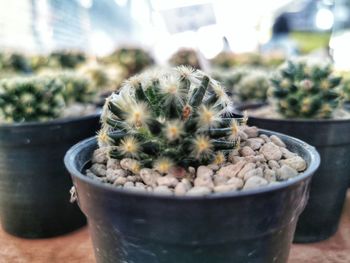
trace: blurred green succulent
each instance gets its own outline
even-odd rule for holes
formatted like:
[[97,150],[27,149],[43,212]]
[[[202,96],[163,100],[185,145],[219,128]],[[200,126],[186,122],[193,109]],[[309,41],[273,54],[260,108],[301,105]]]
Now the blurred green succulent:
[[275,98],[278,110],[281,114],[288,118],[331,118],[334,110],[338,107],[341,100],[341,91],[338,86],[341,82],[341,77],[333,75],[332,68],[330,64],[319,65],[315,64],[312,65],[302,61],[289,61],[281,67],[277,75],[271,80],[273,85],[272,90],[272,94]]
[[181,48],[183,49],[179,49],[176,53],[173,54],[169,60],[169,63],[173,66],[179,66],[183,65],[186,66],[190,66],[197,69],[201,69],[199,59],[197,53],[194,49],[186,48]]

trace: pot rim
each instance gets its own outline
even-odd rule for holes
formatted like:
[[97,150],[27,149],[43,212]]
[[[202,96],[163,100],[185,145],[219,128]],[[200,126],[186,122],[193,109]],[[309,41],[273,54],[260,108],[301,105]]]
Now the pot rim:
[[263,129],[259,129],[259,132],[265,134],[273,134],[283,138],[283,140],[287,140],[292,141],[293,144],[298,144],[304,148],[306,152],[308,152],[310,156],[310,164],[306,170],[294,178],[279,183],[275,185],[242,191],[236,191],[221,193],[214,193],[203,196],[187,196],[165,195],[154,193],[140,192],[124,189],[119,189],[114,186],[97,181],[90,178],[78,171],[74,161],[75,157],[88,145],[95,143],[97,137],[91,137],[76,144],[69,149],[65,155],[64,160],[65,165],[71,176],[102,190],[114,192],[119,195],[130,196],[136,196],[149,199],[182,200],[212,200],[221,199],[236,198],[259,194],[267,193],[283,189],[298,183],[313,175],[319,167],[320,163],[320,156],[316,149],[312,146],[299,139],[276,132]]
[[[271,122],[293,123],[297,124],[298,123],[313,123],[311,124],[320,123],[324,124],[331,123],[343,123],[350,122],[350,118],[346,119],[304,119],[292,118],[288,119],[288,118],[283,119],[267,118],[258,116],[248,115],[249,120],[250,119],[259,119]],[[262,106],[270,104],[268,103],[243,103],[233,108],[233,112],[231,113],[238,115],[243,116],[242,108],[247,108],[257,106]]]
[[94,118],[99,118],[101,113],[101,109],[97,109],[95,113],[90,114],[82,116],[78,116],[61,118],[57,118],[52,120],[41,122],[37,121],[29,122],[25,122],[5,123],[0,123],[0,129],[4,129],[23,128],[31,128],[40,127],[38,128],[56,125],[65,125],[65,124],[83,120],[86,120]]

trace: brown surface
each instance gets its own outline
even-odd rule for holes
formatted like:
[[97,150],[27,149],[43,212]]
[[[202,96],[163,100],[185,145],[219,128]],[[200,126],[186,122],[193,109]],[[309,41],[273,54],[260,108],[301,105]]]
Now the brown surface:
[[[37,240],[29,240],[13,237],[0,230],[0,263],[76,263],[80,262],[85,263],[93,263],[94,259],[91,241],[89,237],[87,228],[84,228],[68,235],[56,238]],[[340,227],[335,236],[328,240],[314,244],[304,245],[293,245],[291,252],[289,263],[350,263],[350,192],[348,192],[347,203],[342,218]]]

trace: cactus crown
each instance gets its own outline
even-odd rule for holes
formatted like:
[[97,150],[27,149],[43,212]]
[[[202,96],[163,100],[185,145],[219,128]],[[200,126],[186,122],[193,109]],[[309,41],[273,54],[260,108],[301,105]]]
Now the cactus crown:
[[0,120],[7,122],[41,121],[53,119],[59,116],[65,105],[63,96],[64,84],[60,81],[52,78],[38,77],[19,77],[0,80]]
[[189,165],[196,166],[203,163],[222,161],[222,157],[232,150],[237,145],[239,128],[242,119],[230,119],[222,118],[222,114],[226,111],[228,100],[223,88],[214,80],[210,78],[200,71],[182,66],[162,72],[147,72],[129,79],[122,87],[119,94],[112,94],[106,101],[101,118],[102,128],[98,135],[99,147],[110,147],[110,157],[118,159],[127,157],[138,159],[141,166],[154,168],[163,173],[173,166],[187,167]]
[[332,74],[332,69],[329,64],[323,65],[309,65],[302,61],[294,62],[290,61],[281,67],[278,74],[271,80],[273,85],[272,89],[272,93],[276,100],[277,108],[281,114],[288,118],[330,118],[333,112],[339,105],[341,95],[337,88],[341,81],[341,77],[337,77]]

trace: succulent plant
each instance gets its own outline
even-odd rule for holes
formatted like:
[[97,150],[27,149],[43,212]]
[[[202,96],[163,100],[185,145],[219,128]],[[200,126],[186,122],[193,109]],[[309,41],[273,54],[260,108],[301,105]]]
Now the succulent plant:
[[113,63],[114,62],[121,66],[125,69],[127,73],[127,77],[129,77],[140,72],[145,69],[145,68],[154,64],[154,61],[150,54],[143,49],[141,48],[128,47],[124,47],[118,49],[105,59],[106,63],[107,62]]
[[237,67],[239,68],[231,69],[216,69],[212,71],[211,76],[222,84],[227,92],[232,95],[236,93],[237,85],[245,75],[249,72],[247,68],[241,67]]
[[56,51],[52,53],[51,53],[48,58],[49,59],[48,64],[49,67],[72,68],[74,68],[80,64],[86,61],[86,55],[83,53],[79,51]]
[[175,52],[169,60],[169,63],[174,66],[179,66],[183,65],[186,66],[190,66],[194,68],[198,69],[202,68],[200,66],[199,59],[197,53],[194,49],[186,48],[181,48],[183,49],[179,49],[176,53]]
[[94,90],[92,85],[90,79],[80,74],[74,72],[70,72],[66,71],[68,72],[63,72],[53,76],[60,80],[65,86],[64,94],[65,100],[67,104],[78,102],[79,103],[91,103],[93,100],[97,90]]
[[56,79],[44,77],[16,77],[0,80],[0,120],[7,122],[17,122],[40,121],[44,121],[57,118],[60,114],[65,105],[63,94],[64,88],[64,84],[60,81]]
[[23,55],[19,53],[5,53],[7,54],[2,54],[0,58],[1,62],[0,63],[0,69],[4,70],[8,70],[16,72],[29,73],[31,72],[31,68],[27,58]]
[[338,106],[341,99],[341,91],[337,88],[341,82],[341,77],[333,75],[332,68],[329,64],[322,65],[308,64],[302,61],[289,61],[281,67],[277,75],[271,80],[273,85],[272,90],[272,94],[276,100],[278,111],[287,118],[331,118],[333,112]]
[[216,162],[223,162],[226,155],[236,147],[238,142],[239,125],[245,120],[239,119],[228,119],[222,117],[229,100],[222,87],[214,80],[199,71],[184,66],[164,71],[147,72],[133,77],[126,81],[118,94],[113,94],[106,100],[101,118],[102,128],[98,135],[99,147],[110,147],[110,157],[118,159],[129,157],[138,160],[137,170],[141,167],[153,167],[161,173],[165,173],[173,167],[186,167],[190,165],[195,166],[203,163]]
[[224,51],[222,52],[221,52],[215,57],[211,60],[212,65],[215,67],[219,68],[228,69],[233,67],[237,64],[235,55],[233,54],[235,53],[229,52]]
[[247,73],[242,76],[236,87],[236,91],[240,101],[246,102],[247,101],[257,101],[262,102],[266,101],[267,97],[267,93],[270,86],[270,83],[268,77],[268,73],[261,70],[254,69],[245,72]]

